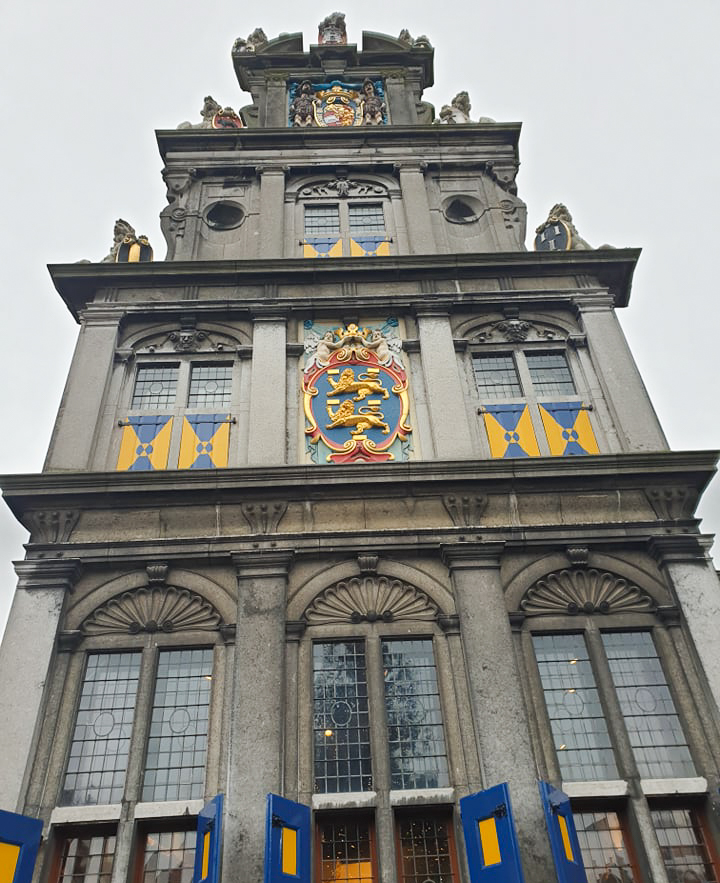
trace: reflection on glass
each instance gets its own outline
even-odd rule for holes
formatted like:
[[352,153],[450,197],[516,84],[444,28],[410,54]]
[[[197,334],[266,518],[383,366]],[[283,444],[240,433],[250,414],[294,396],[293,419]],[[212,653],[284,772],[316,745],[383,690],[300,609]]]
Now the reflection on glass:
[[99,835],[101,836],[73,837],[67,838],[63,844],[58,883],[109,883],[112,871],[116,839],[114,835]]
[[687,809],[673,809],[671,810],[653,810],[651,814],[670,883],[716,883],[717,879],[716,869],[711,861],[702,827],[696,811]]
[[635,879],[628,855],[623,832],[617,813],[613,812],[584,812],[574,811],[573,813],[584,865],[589,883],[634,883]]
[[400,869],[402,883],[452,883],[455,879],[451,857],[451,842],[449,832],[450,821],[438,818],[425,818],[418,817],[401,820],[399,824],[400,851],[402,864]]
[[230,405],[232,381],[232,366],[228,364],[210,364],[206,365],[193,365],[191,369],[190,385],[188,395],[188,406],[195,408],[226,408]]
[[321,856],[321,883],[376,883],[372,850],[371,830],[368,823],[347,820],[343,822],[319,822],[319,829]]
[[574,395],[576,391],[564,353],[541,353],[537,354],[527,353],[526,358],[536,396],[559,395]]
[[147,409],[152,410],[161,409],[172,405],[175,400],[178,372],[178,366],[164,365],[157,365],[153,366],[138,366],[131,407],[135,410]]
[[152,832],[147,834],[142,875],[142,883],[192,883],[193,876],[196,838],[196,831],[175,831],[173,832]]
[[478,391],[481,399],[497,399],[521,397],[522,391],[512,355],[475,355],[473,359],[473,368]]

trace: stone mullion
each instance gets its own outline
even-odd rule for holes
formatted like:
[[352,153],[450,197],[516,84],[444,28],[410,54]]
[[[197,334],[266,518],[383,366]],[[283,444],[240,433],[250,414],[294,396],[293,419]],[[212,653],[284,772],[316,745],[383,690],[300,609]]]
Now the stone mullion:
[[300,705],[298,688],[299,684],[299,651],[301,634],[296,632],[287,635],[285,672],[286,686],[285,711],[286,721],[284,753],[283,783],[284,795],[291,799],[298,800],[299,764],[299,748],[298,735],[300,711]]
[[[443,726],[450,777],[450,784],[456,787],[464,793],[470,793],[467,789],[468,777],[468,760],[462,738],[462,726],[458,714],[460,703],[453,674],[448,635],[434,636],[433,645],[442,715]],[[479,771],[475,762],[474,768],[479,779]]]
[[223,719],[223,710],[226,706],[224,699],[226,691],[226,674],[228,657],[232,658],[232,648],[218,643],[213,649],[212,687],[210,701],[208,725],[208,736],[204,795],[206,799],[212,798],[218,791],[223,790],[221,772],[224,738],[226,730],[226,723]]
[[297,726],[298,748],[304,745],[304,750],[298,750],[297,775],[297,790],[299,802],[310,803],[314,792],[314,744],[313,711],[312,641],[302,641],[298,653],[298,721]]
[[541,750],[549,778],[554,782],[561,783],[562,778],[553,736],[551,724],[544,695],[544,690],[537,665],[531,632],[528,628],[520,634],[520,648],[519,652],[522,671],[525,676],[523,680],[527,685],[527,690],[529,694],[531,715],[531,729],[535,734],[537,742]]
[[447,645],[451,675],[454,687],[454,693],[456,700],[455,706],[458,717],[465,765],[467,793],[473,793],[483,788],[485,779],[476,741],[474,737],[474,727],[468,687],[468,677],[461,637],[459,631],[447,635]]

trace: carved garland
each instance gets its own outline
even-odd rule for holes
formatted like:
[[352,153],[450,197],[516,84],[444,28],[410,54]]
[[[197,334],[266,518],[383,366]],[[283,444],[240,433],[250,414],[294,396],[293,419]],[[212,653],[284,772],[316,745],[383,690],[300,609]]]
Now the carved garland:
[[316,597],[305,612],[304,618],[309,625],[350,622],[357,623],[364,621],[373,622],[380,620],[387,622],[402,620],[432,621],[438,616],[438,608],[422,591],[408,584],[382,576],[367,575],[341,581],[330,587]]
[[555,614],[603,614],[627,612],[651,612],[655,610],[655,604],[652,598],[641,588],[614,574],[593,569],[575,568],[554,572],[540,579],[527,591],[520,604],[520,609],[529,616]]
[[213,606],[195,593],[174,587],[144,588],[127,592],[105,603],[86,618],[81,626],[82,633],[89,636],[115,633],[136,634],[142,632],[170,632],[194,630],[216,630],[222,625],[222,619]]

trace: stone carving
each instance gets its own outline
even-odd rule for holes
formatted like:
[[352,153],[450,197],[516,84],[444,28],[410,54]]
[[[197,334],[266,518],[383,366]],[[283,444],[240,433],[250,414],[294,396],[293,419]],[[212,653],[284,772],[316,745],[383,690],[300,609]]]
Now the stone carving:
[[210,96],[206,96],[202,107],[200,113],[202,119],[200,123],[193,124],[189,121],[185,121],[178,124],[177,129],[197,129],[240,128],[244,127],[242,121],[236,112],[230,107],[223,107]]
[[302,189],[300,193],[301,197],[315,197],[338,196],[342,198],[350,196],[354,197],[372,195],[385,195],[388,188],[369,182],[358,182],[342,177],[330,182],[314,185]]
[[422,591],[408,584],[383,576],[366,575],[341,581],[327,589],[314,599],[305,612],[304,617],[308,624],[348,623],[409,620],[433,621],[437,616],[438,608]]
[[516,342],[525,341],[531,328],[530,323],[517,319],[511,319],[499,322],[496,327],[504,336],[509,341]]
[[340,12],[334,12],[329,15],[322,21],[318,24],[318,44],[347,44],[347,37],[345,19],[345,14]]
[[379,561],[379,557],[375,555],[358,555],[358,566],[362,574],[376,573],[377,571]]
[[573,223],[572,217],[567,207],[560,203],[553,206],[548,216],[547,220],[536,229],[536,234],[540,235],[549,227],[560,224],[568,230],[569,238],[569,247],[565,250],[589,250],[593,248],[579,234]]
[[527,616],[558,614],[604,614],[624,612],[651,612],[656,608],[652,598],[641,588],[614,574],[580,567],[554,572],[540,579],[526,592],[519,607]]
[[293,127],[308,127],[314,125],[314,109],[313,98],[314,94],[310,80],[305,80],[300,83],[296,94],[290,106],[290,116]]
[[449,495],[442,498],[445,507],[453,522],[455,527],[473,527],[481,525],[481,519],[487,507],[489,500],[488,495],[463,496]]
[[105,603],[86,618],[80,628],[84,635],[98,635],[115,633],[134,634],[142,632],[170,632],[196,630],[215,631],[222,623],[222,619],[213,606],[196,593],[174,587],[148,587],[127,592]]
[[241,505],[241,511],[250,527],[252,533],[259,534],[267,534],[276,532],[278,525],[286,511],[288,505],[286,501],[273,501],[265,503],[247,503]]
[[187,328],[171,332],[168,336],[169,340],[173,342],[173,349],[178,352],[194,352],[201,348],[202,343],[206,340],[207,334],[203,331],[192,328]]
[[515,317],[495,322],[483,327],[474,335],[474,339],[482,343],[496,338],[498,333],[506,340],[510,342],[521,342],[530,339],[537,339],[550,340],[557,339],[562,336],[558,330],[537,322],[532,322]]
[[164,332],[144,339],[136,345],[136,353],[174,352],[236,352],[241,345],[240,340],[233,338],[226,334],[185,326],[179,328],[169,332]]
[[362,85],[362,93],[364,97],[363,106],[363,125],[382,125],[384,121],[385,104],[377,94],[373,81],[366,77]]
[[567,556],[573,565],[587,565],[589,557],[589,549],[586,547],[567,547],[566,552]]
[[[466,124],[474,122],[470,117],[471,106],[468,91],[460,91],[452,100],[450,105],[444,105],[441,110],[439,120],[440,124]],[[480,117],[477,122],[480,123],[494,123],[495,121],[488,117]]]
[[254,53],[257,49],[268,42],[267,36],[262,28],[257,28],[245,39],[238,37],[233,44],[232,54],[247,54]]
[[150,586],[156,586],[165,585],[169,567],[167,563],[163,562],[158,562],[147,565],[146,570],[148,578],[148,582]]
[[694,488],[686,487],[654,487],[646,489],[646,494],[659,519],[666,520],[679,520],[693,517],[698,498],[698,493]]
[[115,222],[113,234],[113,242],[109,254],[102,259],[102,262],[115,262],[117,257],[118,250],[126,237],[136,237],[135,229],[124,219],[119,219]]
[[68,542],[73,529],[77,523],[80,514],[78,510],[52,510],[50,511],[40,511],[28,512],[23,516],[22,521],[31,534],[30,539],[32,543],[42,543],[51,544]]
[[306,374],[314,365],[320,368],[327,365],[333,352],[344,350],[345,357],[349,358],[359,350],[373,352],[381,366],[395,366],[403,370],[401,358],[402,342],[392,326],[387,325],[380,329],[359,328],[351,322],[346,328],[339,331],[327,331],[323,336],[310,329],[306,332],[304,343],[306,358],[305,370]]
[[145,234],[137,236],[135,230],[125,219],[119,219],[115,222],[113,234],[113,244],[109,254],[103,258],[101,262],[115,262],[119,263],[132,262],[145,262],[153,260],[153,251]]
[[415,39],[411,36],[410,32],[406,29],[402,29],[398,38],[399,41],[405,43],[409,46],[419,48],[432,48],[429,40],[426,35],[421,35]]

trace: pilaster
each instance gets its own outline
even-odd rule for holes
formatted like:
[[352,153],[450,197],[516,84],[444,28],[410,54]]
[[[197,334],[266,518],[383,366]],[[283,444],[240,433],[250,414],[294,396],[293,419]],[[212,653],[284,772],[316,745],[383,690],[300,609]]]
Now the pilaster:
[[399,164],[398,169],[408,228],[408,232],[411,254],[434,254],[437,250],[432,228],[431,216],[424,176],[424,164],[419,162],[414,164]]
[[284,248],[284,211],[285,169],[280,166],[267,166],[260,169],[260,206],[259,233],[257,249],[257,257],[279,258],[283,256]]
[[256,315],[254,319],[249,414],[249,428],[247,460],[249,466],[283,465],[286,461],[286,424],[287,420],[286,385],[286,318],[279,315]]

